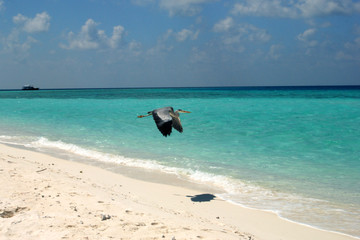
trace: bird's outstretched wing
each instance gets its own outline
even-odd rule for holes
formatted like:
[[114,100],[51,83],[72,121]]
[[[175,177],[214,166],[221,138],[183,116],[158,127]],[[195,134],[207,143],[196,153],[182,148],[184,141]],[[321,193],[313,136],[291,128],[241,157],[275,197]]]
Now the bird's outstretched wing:
[[171,109],[171,107],[167,107],[165,108],[157,109],[152,112],[153,118],[154,119],[157,126],[157,127],[162,134],[166,137],[171,134],[172,130],[172,125],[173,123],[172,118],[169,113]]
[[183,132],[183,128],[181,124],[180,118],[174,114],[172,113],[170,113],[170,115],[172,118],[172,125],[175,129],[181,133]]

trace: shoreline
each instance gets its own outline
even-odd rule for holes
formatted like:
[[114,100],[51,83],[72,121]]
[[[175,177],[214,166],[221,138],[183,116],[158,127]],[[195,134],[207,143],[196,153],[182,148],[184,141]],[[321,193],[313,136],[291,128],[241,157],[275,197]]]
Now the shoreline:
[[[36,152],[64,160],[92,166],[109,171],[113,173],[122,175],[131,179],[154,183],[166,183],[166,185],[177,186],[202,192],[211,192],[219,198],[232,204],[245,208],[273,213],[283,220],[313,228],[318,230],[331,232],[345,235],[350,237],[354,237],[360,239],[357,235],[352,235],[349,233],[329,228],[323,228],[318,225],[309,223],[305,221],[301,221],[299,215],[292,215],[293,218],[282,215],[279,211],[248,205],[238,202],[227,196],[227,191],[223,185],[218,185],[211,181],[205,181],[197,179],[182,173],[182,171],[178,172],[170,167],[169,169],[160,167],[162,165],[157,165],[154,167],[143,166],[143,164],[128,164],[129,159],[137,161],[138,159],[99,152],[95,150],[91,150],[87,152],[88,150],[78,146],[61,142],[61,144],[65,144],[66,148],[60,147],[60,150],[65,150],[65,152],[72,152],[69,154],[62,151],[53,151],[51,143],[49,146],[51,148],[43,148],[41,147],[38,149],[33,146],[28,146],[22,143],[15,143],[5,142],[1,141],[0,144],[4,144],[8,146]],[[309,212],[304,214],[300,213],[303,218],[309,219],[312,218],[311,211],[307,210]],[[112,158],[117,158],[120,157],[120,164]],[[337,226],[333,221],[332,226]],[[73,148],[74,146],[75,150],[73,149],[69,151],[69,148]],[[107,160],[101,160],[102,156]],[[314,198],[308,198],[310,201]],[[84,150],[86,154],[83,153]]]
[[[197,239],[201,237],[207,239],[339,239],[359,239],[345,234],[323,230],[310,226],[285,219],[272,212],[253,209],[216,198],[199,201],[194,200],[194,196],[210,197],[213,193],[187,187],[162,184],[135,179],[94,166],[72,161],[65,160],[41,153],[0,144],[0,176],[1,180],[0,195],[0,213],[2,217],[0,224],[0,235],[6,239],[16,239],[26,236],[28,232],[31,239],[46,239],[77,238],[100,239],[115,238],[136,239],[140,238],[151,239],[173,239]],[[10,217],[4,217],[4,213],[14,214]]]

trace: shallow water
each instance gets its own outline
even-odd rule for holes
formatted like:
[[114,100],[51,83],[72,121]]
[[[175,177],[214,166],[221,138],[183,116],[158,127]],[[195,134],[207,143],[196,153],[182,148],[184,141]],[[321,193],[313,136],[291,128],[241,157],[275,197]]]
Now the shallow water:
[[[13,143],[48,152],[75,155],[99,161],[163,171],[191,181],[216,186],[221,192],[221,197],[246,206],[274,211],[285,218],[329,230],[360,236],[360,232],[357,228],[360,224],[360,101],[360,88],[263,88],[259,89],[225,88],[191,88],[187,89],[110,89],[15,91],[0,91],[0,142]],[[163,106],[171,106],[191,111],[191,114],[180,114],[184,130],[182,134],[175,131],[167,138],[162,136],[151,117],[138,120],[137,115],[145,114],[149,111]]]

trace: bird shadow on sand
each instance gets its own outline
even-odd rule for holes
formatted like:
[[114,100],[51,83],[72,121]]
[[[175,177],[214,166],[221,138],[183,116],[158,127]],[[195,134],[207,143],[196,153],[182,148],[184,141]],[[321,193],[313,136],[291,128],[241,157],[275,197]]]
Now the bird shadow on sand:
[[216,197],[215,195],[211,194],[198,194],[200,195],[190,196],[185,196],[188,197],[192,200],[190,201],[197,202],[209,202],[215,199]]

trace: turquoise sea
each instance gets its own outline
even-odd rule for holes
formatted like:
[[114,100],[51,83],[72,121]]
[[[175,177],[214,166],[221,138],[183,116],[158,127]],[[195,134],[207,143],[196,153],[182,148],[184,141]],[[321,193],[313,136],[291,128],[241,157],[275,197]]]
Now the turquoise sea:
[[[73,161],[86,161],[90,164],[102,163],[102,167],[111,168],[141,169],[147,171],[163,172],[183,180],[208,186],[216,190],[218,197],[244,206],[272,211],[287,219],[319,228],[360,237],[360,87],[307,87],[285,88],[186,88],[164,89],[94,89],[15,91],[0,91],[0,142],[60,156]],[[140,119],[136,117],[156,108],[170,106],[193,112],[181,115],[184,131],[181,135],[176,130],[167,139],[161,135],[151,117]]]

